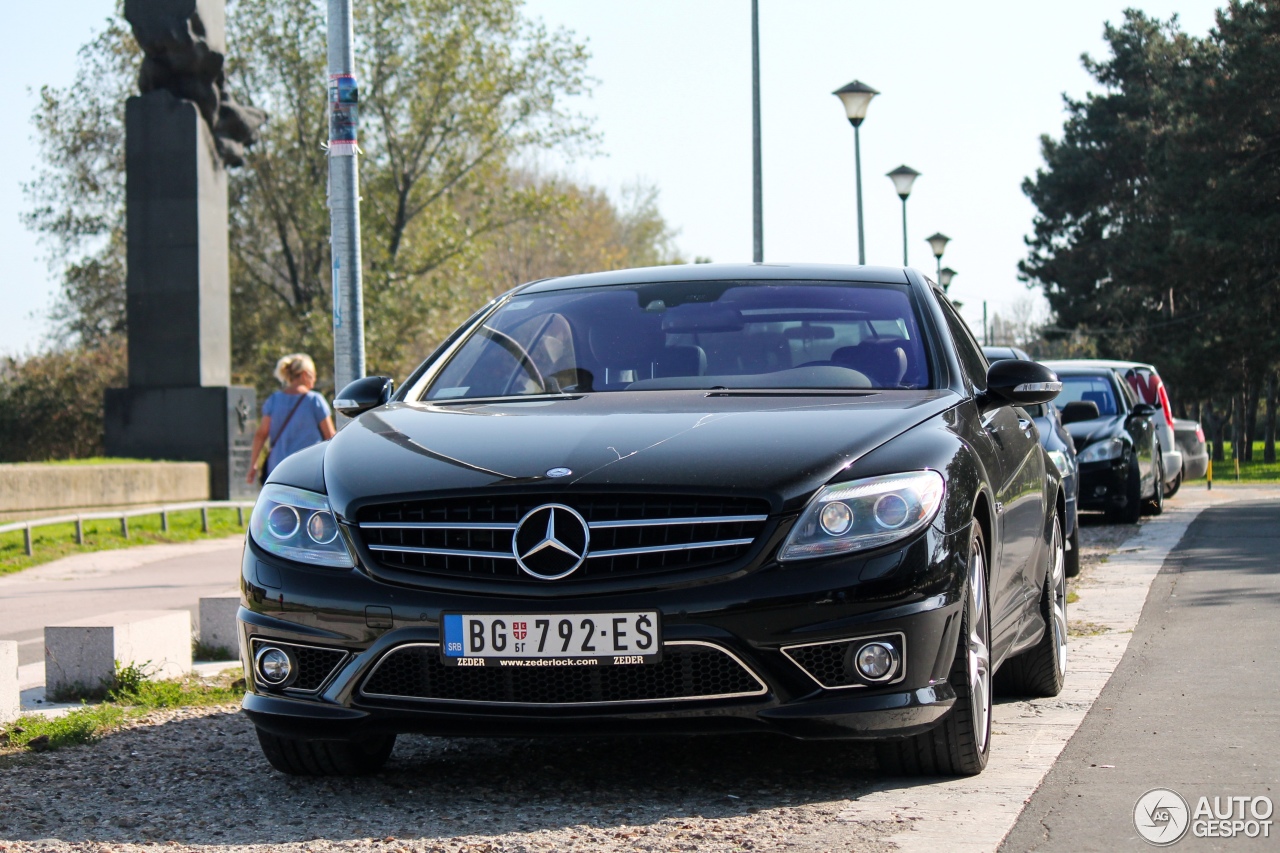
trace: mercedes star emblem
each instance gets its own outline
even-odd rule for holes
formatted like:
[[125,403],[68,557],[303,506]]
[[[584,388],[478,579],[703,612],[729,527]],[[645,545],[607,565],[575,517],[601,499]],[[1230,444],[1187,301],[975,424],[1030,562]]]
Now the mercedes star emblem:
[[568,576],[581,566],[587,555],[590,534],[588,524],[580,514],[570,507],[560,504],[545,504],[530,511],[519,522],[513,538],[513,552],[520,568],[529,575],[544,580],[556,580]]

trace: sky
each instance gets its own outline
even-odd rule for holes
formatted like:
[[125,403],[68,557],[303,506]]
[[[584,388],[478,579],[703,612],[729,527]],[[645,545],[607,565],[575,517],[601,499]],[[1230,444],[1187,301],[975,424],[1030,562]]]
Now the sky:
[[[1054,3],[1019,0],[876,2],[865,0],[759,0],[763,159],[764,261],[857,263],[853,132],[833,91],[856,78],[879,90],[862,125],[862,174],[867,262],[892,265],[902,263],[902,208],[886,172],[905,164],[921,172],[907,203],[909,263],[932,274],[936,265],[925,237],[939,231],[952,238],[942,263],[958,271],[950,291],[975,329],[980,329],[984,300],[991,313],[1009,312],[1019,300],[1039,297],[1016,277],[1035,210],[1021,192],[1021,182],[1041,165],[1039,137],[1061,134],[1064,92],[1076,99],[1095,89],[1079,61],[1082,53],[1104,56],[1103,26],[1133,6],[1161,19],[1177,13],[1186,31],[1203,36],[1213,25],[1217,2],[1202,0],[1078,0]],[[592,120],[602,139],[596,157],[543,161],[549,167],[616,192],[637,181],[653,185],[682,255],[724,261],[752,260],[750,0],[527,0],[526,10],[550,27],[571,30],[589,45],[594,91],[568,105]],[[0,79],[8,80],[8,138],[0,179],[0,356],[32,353],[43,345],[58,284],[44,248],[20,222],[29,205],[21,186],[34,177],[38,159],[30,119],[41,85],[67,86],[74,77],[77,49],[101,26],[115,0],[55,0],[17,5],[8,12],[10,39],[0,57]]]

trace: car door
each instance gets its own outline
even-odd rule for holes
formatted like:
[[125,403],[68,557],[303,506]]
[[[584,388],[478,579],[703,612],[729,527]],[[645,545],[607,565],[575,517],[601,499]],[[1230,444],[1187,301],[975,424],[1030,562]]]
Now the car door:
[[1154,495],[1154,481],[1157,476],[1155,469],[1155,451],[1158,441],[1153,417],[1134,414],[1134,408],[1140,401],[1136,393],[1129,383],[1117,374],[1113,374],[1113,382],[1117,387],[1117,398],[1125,410],[1125,428],[1133,440],[1133,445],[1137,456],[1142,486],[1139,494],[1145,495],[1149,492]]
[[[1036,551],[1043,520],[1043,460],[1034,423],[1026,410],[1003,404],[983,413],[974,446],[987,469],[994,492],[997,542],[992,544],[991,576],[990,580],[993,658],[998,660],[1016,636],[1025,612],[1028,592],[1028,562]],[[985,392],[987,361],[961,319],[948,304],[944,309],[967,380],[976,393]]]

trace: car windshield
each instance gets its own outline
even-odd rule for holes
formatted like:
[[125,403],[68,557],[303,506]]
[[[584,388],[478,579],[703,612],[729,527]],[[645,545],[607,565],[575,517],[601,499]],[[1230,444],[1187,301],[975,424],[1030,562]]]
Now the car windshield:
[[1079,401],[1092,402],[1097,405],[1100,416],[1117,415],[1117,404],[1111,383],[1107,377],[1102,375],[1068,375],[1060,377],[1063,386],[1061,392],[1054,402],[1059,411],[1069,403]]
[[470,334],[427,388],[425,399],[440,400],[544,394],[674,389],[908,389],[929,387],[930,372],[912,299],[906,286],[821,282],[753,283],[723,282],[666,282],[516,295]]

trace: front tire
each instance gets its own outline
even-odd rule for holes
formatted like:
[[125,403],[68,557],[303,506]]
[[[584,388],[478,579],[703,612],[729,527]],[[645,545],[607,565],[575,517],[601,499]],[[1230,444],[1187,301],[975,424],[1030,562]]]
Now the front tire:
[[1164,496],[1166,499],[1174,496],[1179,490],[1185,478],[1185,465],[1172,483],[1166,487]]
[[916,776],[965,776],[979,774],[986,766],[989,756],[992,708],[989,605],[987,595],[987,566],[982,531],[975,519],[971,524],[968,565],[959,642],[948,678],[956,693],[956,700],[950,711],[937,726],[921,734],[879,744],[878,755],[881,767],[891,773]]
[[1068,548],[1065,553],[1064,565],[1066,577],[1071,578],[1078,576],[1080,571],[1079,519],[1077,519],[1075,526],[1071,535],[1068,539]]
[[1050,553],[1050,560],[1040,600],[1040,613],[1045,622],[1045,632],[1036,646],[1006,661],[998,673],[996,682],[1002,694],[1019,696],[1052,697],[1060,693],[1065,680],[1068,637],[1065,558],[1060,519],[1055,518]]
[[1141,478],[1136,454],[1132,454],[1130,458],[1126,479],[1126,501],[1124,506],[1111,509],[1106,512],[1107,520],[1112,523],[1118,523],[1133,524],[1138,522],[1142,511]]
[[281,737],[258,727],[257,736],[263,753],[273,768],[285,774],[297,776],[354,776],[367,775],[377,771],[389,760],[397,735],[381,735],[362,740],[324,741]]

